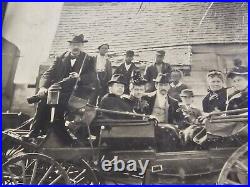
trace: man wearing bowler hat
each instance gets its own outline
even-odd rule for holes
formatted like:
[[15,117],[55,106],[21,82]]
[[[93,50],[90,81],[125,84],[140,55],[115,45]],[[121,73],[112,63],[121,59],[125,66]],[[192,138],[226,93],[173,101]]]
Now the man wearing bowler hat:
[[156,117],[160,123],[165,123],[176,124],[179,119],[179,115],[176,111],[178,108],[178,100],[177,100],[173,98],[168,95],[168,91],[170,87],[169,82],[169,76],[164,74],[159,74],[156,79],[154,79],[156,90],[153,95],[149,96],[149,102],[150,108],[149,106],[150,111],[148,111],[148,112]]
[[154,80],[161,72],[161,74],[165,74],[170,77],[171,69],[171,68],[170,64],[166,63],[163,61],[165,57],[165,51],[164,50],[160,50],[156,51],[156,59],[155,63],[152,64],[145,68],[144,78],[148,81],[147,89],[149,89],[146,91],[150,92],[155,90]]
[[126,84],[125,87],[124,93],[127,94],[129,94],[129,85],[131,78],[132,72],[137,68],[135,64],[132,62],[134,57],[134,51],[128,50],[126,53],[125,58],[125,62],[120,65],[115,71],[114,74],[122,74],[124,76],[124,80]]
[[[67,109],[67,103],[70,95],[76,83],[76,79],[80,77],[78,88],[84,92],[86,90],[93,90],[97,89],[98,85],[97,77],[95,69],[94,58],[90,56],[86,53],[82,51],[84,43],[88,42],[82,34],[77,36],[74,36],[72,40],[68,41],[69,45],[69,51],[64,52],[61,56],[58,57],[52,65],[41,77],[39,86],[39,90],[37,94],[41,99],[38,105],[31,130],[27,137],[34,138],[40,135],[46,134],[50,118],[50,109],[46,102],[46,95],[49,87],[55,83],[62,81],[59,85],[62,87],[60,99],[59,104],[56,109],[55,119],[61,127],[56,129],[63,129],[64,123],[64,114]],[[95,97],[94,95],[91,102],[95,103],[94,99]],[[79,73],[82,66],[82,70],[80,76]]]

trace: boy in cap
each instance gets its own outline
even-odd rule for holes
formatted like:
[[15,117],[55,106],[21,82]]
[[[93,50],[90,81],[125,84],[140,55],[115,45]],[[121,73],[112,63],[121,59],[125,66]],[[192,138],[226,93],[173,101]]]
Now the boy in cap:
[[183,78],[183,73],[179,70],[173,70],[171,73],[171,79],[170,88],[168,92],[169,95],[174,98],[178,100],[179,101],[181,101],[180,95],[181,91],[188,88],[187,85],[186,85],[181,82],[182,76]]
[[[131,108],[130,107],[121,97],[123,95],[126,83],[125,83],[123,75],[118,74],[114,74],[111,79],[108,83],[109,91],[109,93],[104,96],[99,104],[100,108],[117,111],[123,111],[132,112]],[[110,118],[121,118],[121,115],[107,114],[104,115]]]
[[147,81],[143,78],[142,77],[139,69],[137,69],[133,71],[130,86],[130,95],[126,95],[125,93],[122,97],[124,100],[124,101],[128,103],[128,104],[134,112],[141,114],[147,114],[148,109],[149,105],[146,99],[144,98],[147,96],[144,96],[146,88],[145,85]]
[[129,49],[126,53],[125,58],[125,62],[120,65],[115,71],[114,74],[120,74],[124,76],[124,80],[126,84],[125,87],[124,93],[127,94],[129,94],[129,85],[131,77],[132,72],[137,68],[135,64],[132,62],[134,57],[134,51],[130,50]]
[[171,67],[170,64],[166,63],[163,61],[165,56],[165,51],[163,50],[159,50],[157,51],[156,52],[156,59],[155,63],[152,64],[147,67],[146,68],[144,73],[144,77],[148,82],[148,86],[147,84],[148,90],[146,91],[150,92],[155,91],[156,88],[155,87],[153,79],[154,80],[161,72],[161,74],[165,74],[169,76],[170,76],[171,71]]
[[194,106],[193,107],[193,102],[194,94],[192,90],[188,89],[184,89],[183,91],[182,89],[180,96],[182,101],[183,102],[179,103],[179,108],[180,109],[176,110],[182,114],[182,119],[183,119],[181,124],[179,124],[179,129],[183,129],[191,125],[194,125],[199,124],[198,119],[202,114],[200,110]]

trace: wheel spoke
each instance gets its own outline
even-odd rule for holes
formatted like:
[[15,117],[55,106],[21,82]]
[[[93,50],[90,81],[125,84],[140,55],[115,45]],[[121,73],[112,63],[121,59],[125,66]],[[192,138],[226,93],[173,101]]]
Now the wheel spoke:
[[17,185],[17,180],[16,182],[15,177],[14,175],[8,166],[7,170],[10,175],[11,178],[15,185],[16,183]]
[[48,175],[49,177],[49,174],[53,171],[54,165],[51,165],[43,177],[39,182],[38,184],[42,184],[47,177]]
[[248,172],[248,166],[247,166],[242,162],[238,160],[236,162],[236,166],[241,167],[239,168],[246,172]]
[[34,180],[36,175],[37,169],[38,161],[36,158],[35,162],[32,174],[30,184],[33,184],[34,182]]
[[26,174],[25,170],[26,172],[24,161],[23,160],[21,161],[22,173],[23,183],[26,184],[28,184],[26,178]]
[[63,175],[59,175],[56,179],[49,184],[50,185],[52,185],[56,183],[62,176]]
[[85,168],[84,170],[73,179],[74,181],[78,178],[87,171],[86,170]]

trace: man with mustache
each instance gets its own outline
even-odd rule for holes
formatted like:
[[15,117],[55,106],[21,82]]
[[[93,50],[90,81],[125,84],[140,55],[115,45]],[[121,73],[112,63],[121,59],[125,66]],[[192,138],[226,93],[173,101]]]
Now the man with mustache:
[[[71,94],[76,83],[77,78],[81,77],[78,86],[79,90],[85,94],[84,92],[88,90],[93,90],[97,89],[98,85],[97,77],[95,69],[95,62],[93,57],[87,55],[87,53],[83,52],[83,44],[89,41],[84,39],[84,37],[82,34],[74,37],[69,43],[69,50],[56,59],[52,66],[46,71],[44,73],[41,77],[39,86],[40,88],[37,94],[41,99],[38,105],[31,129],[30,133],[25,137],[30,138],[35,138],[41,135],[46,134],[49,124],[50,118],[50,107],[46,103],[47,97],[46,97],[48,90],[50,86],[63,80],[60,84],[62,88],[61,92],[58,106],[56,106],[55,121],[60,127],[54,127],[59,131],[63,131],[64,127],[64,115],[67,109],[68,100]],[[95,104],[95,95],[90,99],[91,104]],[[79,73],[82,66],[82,70],[80,76]]]
[[165,74],[159,74],[155,80],[154,79],[156,90],[157,91],[153,92],[153,96],[149,97],[150,113],[156,117],[160,123],[178,124],[178,121],[180,118],[179,114],[175,111],[178,109],[178,100],[177,100],[173,98],[168,95],[168,91],[170,87],[169,82],[169,76]]

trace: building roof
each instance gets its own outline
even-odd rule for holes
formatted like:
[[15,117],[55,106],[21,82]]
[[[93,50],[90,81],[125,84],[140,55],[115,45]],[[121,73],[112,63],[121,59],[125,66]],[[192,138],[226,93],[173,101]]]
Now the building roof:
[[128,3],[123,2],[121,3],[65,3],[62,11],[60,20],[50,53],[53,54],[59,54],[67,50],[67,40],[71,39],[72,35],[83,33],[89,41],[86,45],[86,51],[90,53],[96,52],[98,46],[102,43],[110,43],[110,54],[122,55],[126,50],[133,50],[137,51],[150,50],[171,46],[213,43],[247,43],[248,39],[248,3],[221,3],[217,2],[213,3],[189,3],[168,3],[164,2],[158,3],[152,2],[136,3],[132,2]]

